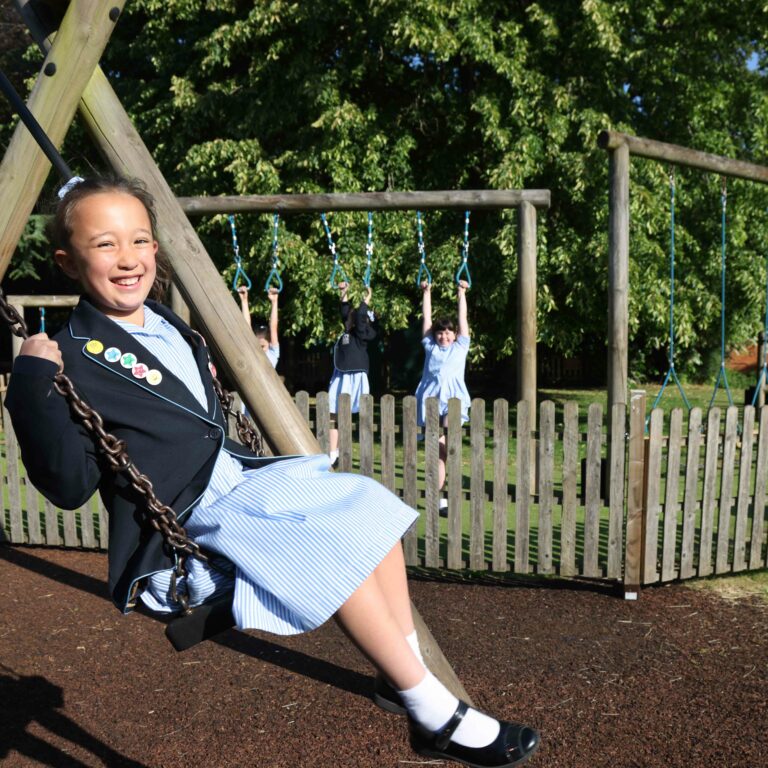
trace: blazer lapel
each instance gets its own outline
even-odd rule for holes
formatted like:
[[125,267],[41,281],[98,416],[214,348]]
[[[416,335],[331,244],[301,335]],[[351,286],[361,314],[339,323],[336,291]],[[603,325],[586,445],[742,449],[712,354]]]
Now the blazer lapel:
[[161,304],[148,300],[147,304],[153,311],[160,315],[176,328],[190,345],[196,362],[199,373],[203,382],[207,400],[207,411],[209,416],[213,417],[219,404],[213,385],[213,378],[217,373],[211,357],[209,348],[203,336],[189,327],[169,309]]
[[[204,409],[188,388],[135,338],[92,306],[85,298],[81,299],[70,319],[70,334],[76,339],[83,341],[83,354],[94,363],[154,396],[160,397],[179,407],[192,412],[209,420],[213,415],[211,388],[203,377],[209,407]],[[198,344],[193,344],[195,359],[199,360]],[[152,311],[158,311],[156,306],[151,306]],[[206,364],[204,368],[210,379]],[[165,313],[157,312],[168,319]]]

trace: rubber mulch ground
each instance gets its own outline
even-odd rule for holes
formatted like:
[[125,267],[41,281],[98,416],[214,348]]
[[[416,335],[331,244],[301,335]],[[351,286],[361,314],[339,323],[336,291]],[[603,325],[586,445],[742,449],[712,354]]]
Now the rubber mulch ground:
[[[0,551],[0,756],[4,766],[141,766],[154,767],[225,766],[365,768],[375,766],[450,765],[421,758],[409,749],[405,720],[378,710],[369,698],[373,680],[370,668],[332,622],[310,634],[287,638],[230,631],[179,655],[169,646],[160,623],[142,615],[121,616],[108,600],[103,582],[107,558],[97,553],[1,546]],[[644,590],[638,602],[627,602],[606,590],[538,585],[450,583],[413,579],[412,599],[477,704],[498,715],[532,724],[542,731],[542,747],[529,763],[532,768],[683,767],[757,768],[768,765],[768,609],[756,601],[733,602],[679,585]]]

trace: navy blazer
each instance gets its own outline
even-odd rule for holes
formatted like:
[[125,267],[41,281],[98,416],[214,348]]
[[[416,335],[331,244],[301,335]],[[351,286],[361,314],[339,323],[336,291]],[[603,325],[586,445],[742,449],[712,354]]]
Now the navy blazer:
[[[123,441],[137,469],[151,480],[156,497],[175,511],[181,523],[202,496],[208,484],[219,452],[224,449],[247,466],[253,468],[276,461],[281,457],[262,458],[226,437],[227,425],[213,387],[208,350],[203,338],[164,306],[148,300],[146,305],[173,325],[190,344],[208,396],[207,408],[203,408],[187,387],[133,337],[82,297],[65,328],[55,336],[64,358],[64,372],[72,380],[79,395],[102,416],[105,430]],[[109,516],[109,588],[114,602],[125,612],[132,608],[137,584],[144,576],[173,566],[173,554],[165,549],[161,534],[146,524],[143,518],[144,500],[124,475],[114,473],[83,426],[72,420],[66,400],[54,391],[55,363],[32,356],[17,357],[5,401],[18,437],[24,464],[31,482],[54,504],[72,510],[86,502],[98,487]],[[109,361],[104,353],[111,349],[133,354],[138,361],[162,374],[159,383],[150,384],[147,378],[138,378],[117,359]]]
[[351,330],[344,332],[335,343],[333,353],[335,369],[343,373],[362,372],[368,373],[369,367],[369,359],[367,351],[367,343],[377,337],[376,329],[368,316],[368,305],[363,301],[356,309],[352,309],[349,302],[342,302],[340,308],[342,320],[346,323],[350,313],[354,313],[354,321]]

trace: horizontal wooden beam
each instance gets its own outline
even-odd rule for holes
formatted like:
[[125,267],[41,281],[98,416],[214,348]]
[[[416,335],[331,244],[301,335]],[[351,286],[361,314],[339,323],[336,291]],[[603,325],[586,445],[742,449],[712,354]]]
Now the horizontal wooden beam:
[[77,295],[8,295],[6,298],[9,304],[24,307],[73,307],[77,305],[80,297]]
[[549,190],[451,190],[445,191],[379,192],[312,194],[253,195],[205,197],[181,197],[177,200],[187,215],[219,214],[243,212],[267,212],[292,213],[343,211],[425,210],[446,209],[496,210],[516,207],[526,202],[540,208],[549,208],[551,195]]
[[651,159],[712,172],[724,176],[743,179],[768,184],[768,167],[737,160],[668,143],[637,137],[619,132],[604,130],[598,135],[598,147],[607,150],[614,150],[623,145],[628,147],[630,154]]

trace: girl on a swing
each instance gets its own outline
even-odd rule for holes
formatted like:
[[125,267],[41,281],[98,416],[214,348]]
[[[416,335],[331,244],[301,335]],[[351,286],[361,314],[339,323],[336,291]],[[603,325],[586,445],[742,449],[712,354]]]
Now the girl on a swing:
[[161,534],[140,525],[144,500],[123,475],[113,473],[84,428],[73,421],[67,403],[52,391],[55,373],[65,369],[86,401],[103,416],[104,428],[121,439],[152,480],[157,497],[174,507],[190,538],[217,557],[208,562],[189,558],[187,572],[176,585],[195,606],[224,589],[234,589],[233,611],[238,628],[256,628],[280,634],[307,632],[333,617],[382,675],[377,684],[378,699],[390,710],[407,713],[412,746],[419,754],[475,766],[515,766],[530,757],[540,737],[533,728],[495,719],[459,701],[424,667],[413,623],[400,538],[415,521],[416,513],[378,483],[361,476],[331,472],[327,455],[261,458],[227,439],[225,422],[214,393],[211,366],[204,340],[158,301],[166,274],[158,250],[153,200],[139,183],[118,178],[93,178],[72,186],[60,201],[53,224],[54,258],[66,274],[80,282],[84,293],[67,326],[51,340],[43,332],[27,338],[15,363],[6,399],[30,479],[54,504],[71,509],[82,505],[98,487],[109,513],[109,586],[114,601],[128,612],[139,598],[156,611],[178,610],[171,596],[172,557],[164,550]]

